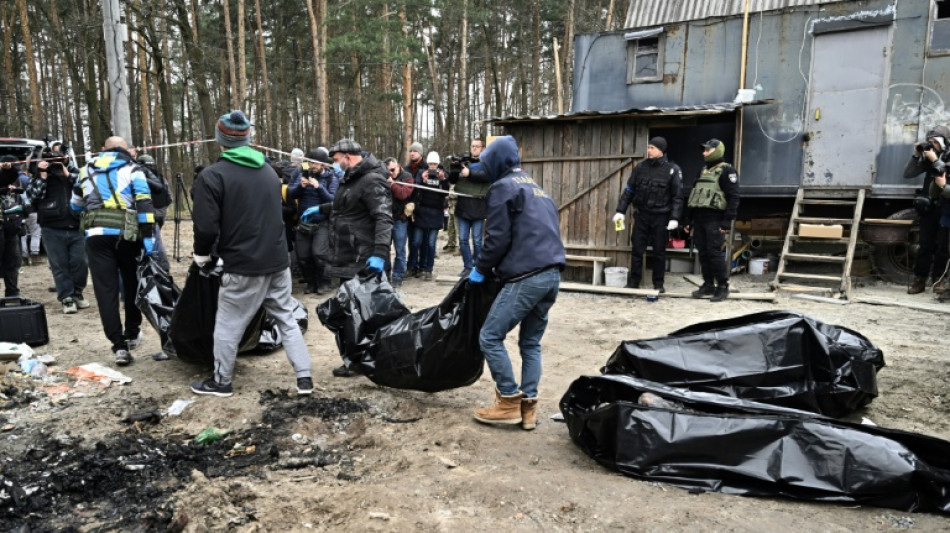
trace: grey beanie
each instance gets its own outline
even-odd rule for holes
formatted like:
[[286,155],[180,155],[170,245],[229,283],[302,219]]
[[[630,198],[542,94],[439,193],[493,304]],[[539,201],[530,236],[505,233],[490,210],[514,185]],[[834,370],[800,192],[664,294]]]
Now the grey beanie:
[[421,155],[424,149],[422,144],[418,142],[415,142],[410,145],[409,151],[411,152],[415,151]]

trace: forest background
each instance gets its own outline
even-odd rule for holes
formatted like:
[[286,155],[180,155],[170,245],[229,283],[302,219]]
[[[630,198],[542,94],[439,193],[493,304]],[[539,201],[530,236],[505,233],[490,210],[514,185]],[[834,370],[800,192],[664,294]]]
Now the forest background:
[[[122,0],[123,19],[128,29],[125,51],[134,146],[146,146],[212,138],[216,118],[231,109],[245,109],[255,126],[255,142],[267,147],[311,149],[350,136],[379,156],[395,156],[404,161],[409,143],[416,141],[443,154],[463,152],[470,137],[487,134],[480,120],[494,116],[549,114],[569,109],[571,95],[572,45],[574,34],[617,29],[623,24],[623,2],[612,0],[525,0],[517,3],[486,0],[409,0],[401,2],[374,0]],[[38,138],[48,135],[65,140],[78,154],[97,150],[113,131],[101,1],[93,0],[0,0],[0,31],[4,45],[0,66],[0,136]],[[152,152],[166,171],[182,171],[218,157],[217,145],[208,143]]]

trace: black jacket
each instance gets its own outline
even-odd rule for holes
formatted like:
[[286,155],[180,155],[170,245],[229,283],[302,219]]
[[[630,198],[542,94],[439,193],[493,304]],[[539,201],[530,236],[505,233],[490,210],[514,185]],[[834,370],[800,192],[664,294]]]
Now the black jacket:
[[486,197],[488,212],[482,249],[475,263],[479,272],[487,274],[493,271],[504,281],[516,279],[549,267],[563,268],[565,264],[565,251],[560,235],[557,207],[552,198],[520,169],[520,159],[514,139],[509,136],[503,136],[491,143],[482,154],[481,160],[490,179],[494,179]]
[[468,177],[461,176],[460,171],[452,171],[449,175],[449,182],[455,186],[455,191],[460,194],[465,194],[469,196],[459,196],[456,202],[455,213],[456,217],[468,220],[481,220],[486,218],[487,212],[487,205],[484,199],[491,182],[486,173],[483,164],[476,158],[470,164]]
[[57,176],[49,174],[45,180],[37,175],[31,178],[27,191],[27,195],[37,215],[37,220],[40,226],[55,229],[80,230],[80,219],[70,207],[70,200],[79,174],[70,174]]
[[[447,195],[434,191],[419,188],[415,188],[411,198],[415,205],[414,216],[414,226],[424,229],[442,229],[444,220],[444,211],[446,203]],[[429,177],[429,168],[423,168],[418,171],[415,177],[415,184],[435,189],[449,190],[450,184],[447,178],[441,180]]]
[[330,241],[331,253],[330,264],[327,269],[327,275],[348,279],[357,274],[365,265],[366,260],[371,256],[389,259],[392,225],[392,199],[386,170],[374,156],[368,155],[357,165],[346,172],[339,185],[332,203],[320,204],[320,213],[329,214],[331,227]]
[[255,168],[231,161],[223,157],[205,169],[197,176],[193,189],[194,252],[198,255],[216,255],[222,257],[224,272],[244,275],[266,275],[289,268],[286,240],[281,214],[282,195],[280,178],[269,165],[262,165]]
[[[950,148],[948,148],[932,163],[924,156],[915,154],[910,159],[905,167],[903,175],[904,179],[915,179],[921,174],[925,174],[923,186],[920,192],[924,195],[928,195],[935,177],[940,175],[950,169]],[[939,196],[935,198],[931,198],[932,205],[939,208],[945,201],[944,197]]]
[[678,165],[670,161],[664,155],[655,159],[646,159],[637,165],[631,173],[616,210],[619,213],[625,213],[631,202],[637,211],[650,214],[669,214],[671,219],[680,220],[682,216],[683,204],[683,194],[682,173]]

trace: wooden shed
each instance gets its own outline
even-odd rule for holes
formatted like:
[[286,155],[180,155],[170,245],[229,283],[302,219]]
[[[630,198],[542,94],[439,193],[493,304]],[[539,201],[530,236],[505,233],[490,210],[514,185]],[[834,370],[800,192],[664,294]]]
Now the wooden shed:
[[[637,109],[609,113],[581,112],[545,117],[505,117],[488,119],[484,122],[496,126],[495,133],[512,135],[520,146],[523,167],[554,199],[558,206],[562,238],[568,254],[611,257],[613,266],[628,266],[630,262],[630,238],[632,227],[632,212],[628,210],[626,229],[620,232],[615,231],[612,218],[627,180],[634,166],[645,158],[648,139],[658,135],[664,136],[670,144],[668,156],[683,168],[685,182],[688,187],[702,169],[701,142],[713,137],[723,140],[728,145],[727,157],[731,156],[736,135],[736,115],[742,104],[724,103],[707,105]],[[565,279],[580,281],[590,279],[590,270],[568,268]]]

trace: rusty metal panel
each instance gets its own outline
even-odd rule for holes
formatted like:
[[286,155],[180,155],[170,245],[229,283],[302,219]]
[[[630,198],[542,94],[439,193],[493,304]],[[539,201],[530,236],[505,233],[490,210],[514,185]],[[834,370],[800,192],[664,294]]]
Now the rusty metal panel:
[[[745,2],[733,0],[629,0],[625,28],[639,28],[695,20],[700,20],[712,17],[726,17],[744,13]],[[821,5],[843,2],[847,0],[751,0],[749,7],[751,13],[803,6]]]

